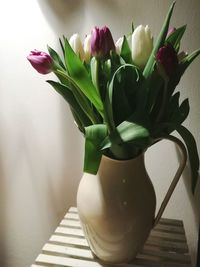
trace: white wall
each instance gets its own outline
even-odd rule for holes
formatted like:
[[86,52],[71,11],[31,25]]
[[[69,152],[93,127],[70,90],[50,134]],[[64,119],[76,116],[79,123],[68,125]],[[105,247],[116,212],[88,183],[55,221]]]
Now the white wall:
[[[0,13],[1,46],[0,53],[1,62],[0,67],[0,199],[0,267],[22,267],[29,266],[34,260],[43,245],[49,237],[69,206],[74,205],[75,201],[77,185],[82,173],[83,149],[83,139],[75,127],[70,112],[64,101],[44,82],[47,77],[41,76],[32,69],[26,59],[28,51],[35,48],[45,50],[47,43],[54,48],[58,48],[58,38],[64,34],[69,36],[74,32],[79,32],[84,36],[95,25],[100,26],[109,25],[115,38],[130,30],[131,21],[135,24],[150,24],[153,34],[157,34],[171,1],[167,0],[131,0],[95,0],[91,1],[87,0],[46,0],[30,1],[21,0],[17,1],[3,1],[1,6]],[[200,191],[196,193],[195,200],[189,190],[188,181],[189,177],[187,168],[174,194],[165,213],[167,217],[183,219],[185,226],[192,256],[193,262],[195,261],[197,237],[198,215],[195,204],[199,204]],[[177,164],[177,150],[167,142],[163,142],[147,153],[147,167],[155,185],[159,204],[163,197]],[[172,24],[179,26],[187,22],[188,26],[182,45],[186,51],[192,51],[200,46],[200,2],[196,0],[177,1],[176,7],[173,18]],[[197,141],[199,152],[200,150],[199,122],[200,114],[199,105],[200,93],[199,58],[186,73],[180,84],[183,98],[189,97],[191,108],[190,115],[185,124],[191,129]]]

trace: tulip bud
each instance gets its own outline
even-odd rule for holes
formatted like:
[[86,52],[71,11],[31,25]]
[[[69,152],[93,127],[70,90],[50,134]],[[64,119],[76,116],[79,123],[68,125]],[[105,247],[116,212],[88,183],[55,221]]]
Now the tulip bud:
[[79,34],[75,33],[77,34],[74,34],[70,37],[69,42],[69,43],[71,46],[74,52],[79,56],[82,61],[84,60],[84,52],[83,47]]
[[178,59],[177,54],[174,48],[171,44],[167,44],[159,49],[156,55],[156,59],[158,63],[162,65],[168,77],[171,76],[176,69],[178,65]]
[[34,50],[30,52],[30,53],[27,57],[27,58],[35,70],[36,69],[39,73],[43,74],[47,74],[51,72],[52,70],[53,65],[53,61],[52,59],[47,53],[36,50]]
[[115,45],[116,49],[116,52],[119,56],[121,53],[122,46],[124,39],[124,37],[121,37],[116,41]]
[[91,55],[91,34],[88,34],[85,39],[84,42],[84,55],[85,53],[84,58],[86,63],[88,63],[90,61]]
[[177,30],[176,29],[175,27],[171,27],[168,31],[167,34],[166,39],[173,33]]
[[153,48],[153,38],[151,37],[151,33],[149,28],[148,26],[144,27],[145,26],[139,25],[134,31],[132,35],[131,45],[132,53],[132,57],[134,64],[140,68],[144,68],[148,60]]
[[110,30],[106,26],[102,28],[101,29],[96,27],[92,30],[91,45],[91,51],[92,55],[98,58],[107,58],[112,50],[115,50],[115,46]]

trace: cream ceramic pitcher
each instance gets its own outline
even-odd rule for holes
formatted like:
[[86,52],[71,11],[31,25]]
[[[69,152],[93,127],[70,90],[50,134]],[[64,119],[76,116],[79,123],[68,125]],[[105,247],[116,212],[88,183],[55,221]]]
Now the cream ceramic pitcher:
[[181,141],[175,137],[171,136],[164,138],[173,141],[181,151],[182,157],[179,167],[162,203],[157,215],[155,217],[156,198],[154,189],[145,167],[144,160],[144,153],[135,158],[128,160],[114,160],[104,156],[102,158],[99,170],[96,176],[85,172],[80,182],[77,194],[77,207],[81,223],[85,236],[92,251],[98,258],[107,263],[126,263],[132,260],[142,248],[151,230],[158,222],[161,217],[186,164],[187,156],[185,147]]

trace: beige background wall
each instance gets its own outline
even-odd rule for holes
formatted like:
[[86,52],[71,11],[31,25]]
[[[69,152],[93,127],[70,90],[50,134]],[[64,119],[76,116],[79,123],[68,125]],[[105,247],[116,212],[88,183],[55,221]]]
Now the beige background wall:
[[[31,264],[43,245],[49,237],[69,206],[75,205],[76,189],[82,173],[83,149],[83,139],[75,127],[69,110],[64,101],[44,82],[47,77],[41,76],[32,69],[26,60],[26,56],[30,50],[35,48],[45,50],[47,43],[54,48],[58,48],[58,37],[64,34],[68,36],[75,32],[79,32],[83,36],[90,31],[94,25],[101,26],[108,25],[111,29],[115,39],[129,31],[132,20],[135,25],[142,24],[149,24],[153,34],[157,34],[171,1],[167,0],[100,0],[38,0],[32,1],[21,0],[17,1],[2,1],[0,12],[0,30],[1,34],[0,59],[0,156],[0,267],[25,267]],[[183,219],[194,264],[196,253],[197,233],[200,203],[200,186],[198,186],[195,198],[190,194],[189,179],[189,171],[187,167],[185,172],[175,192],[165,213],[165,217]],[[164,142],[146,153],[147,168],[153,180],[157,193],[159,204],[163,196],[177,165],[177,152],[172,144]],[[187,23],[188,27],[182,45],[185,51],[192,51],[200,46],[200,0],[178,0],[171,25],[179,26]],[[190,116],[185,123],[191,130],[196,138],[199,152],[200,152],[200,108],[200,77],[199,73],[200,59],[198,59],[187,72],[180,84],[183,99],[189,96],[191,108]]]

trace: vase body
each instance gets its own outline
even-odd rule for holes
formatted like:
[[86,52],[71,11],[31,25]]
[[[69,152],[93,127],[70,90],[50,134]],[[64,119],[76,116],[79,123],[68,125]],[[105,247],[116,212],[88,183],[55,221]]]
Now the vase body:
[[79,185],[77,196],[77,206],[80,219],[85,236],[92,251],[98,258],[108,263],[122,263],[131,261],[142,247],[144,244],[153,226],[155,213],[156,199],[154,189],[146,171],[144,163],[144,154],[130,160],[120,161],[111,159],[104,156],[102,158],[98,173],[99,174],[95,175],[84,173]]

